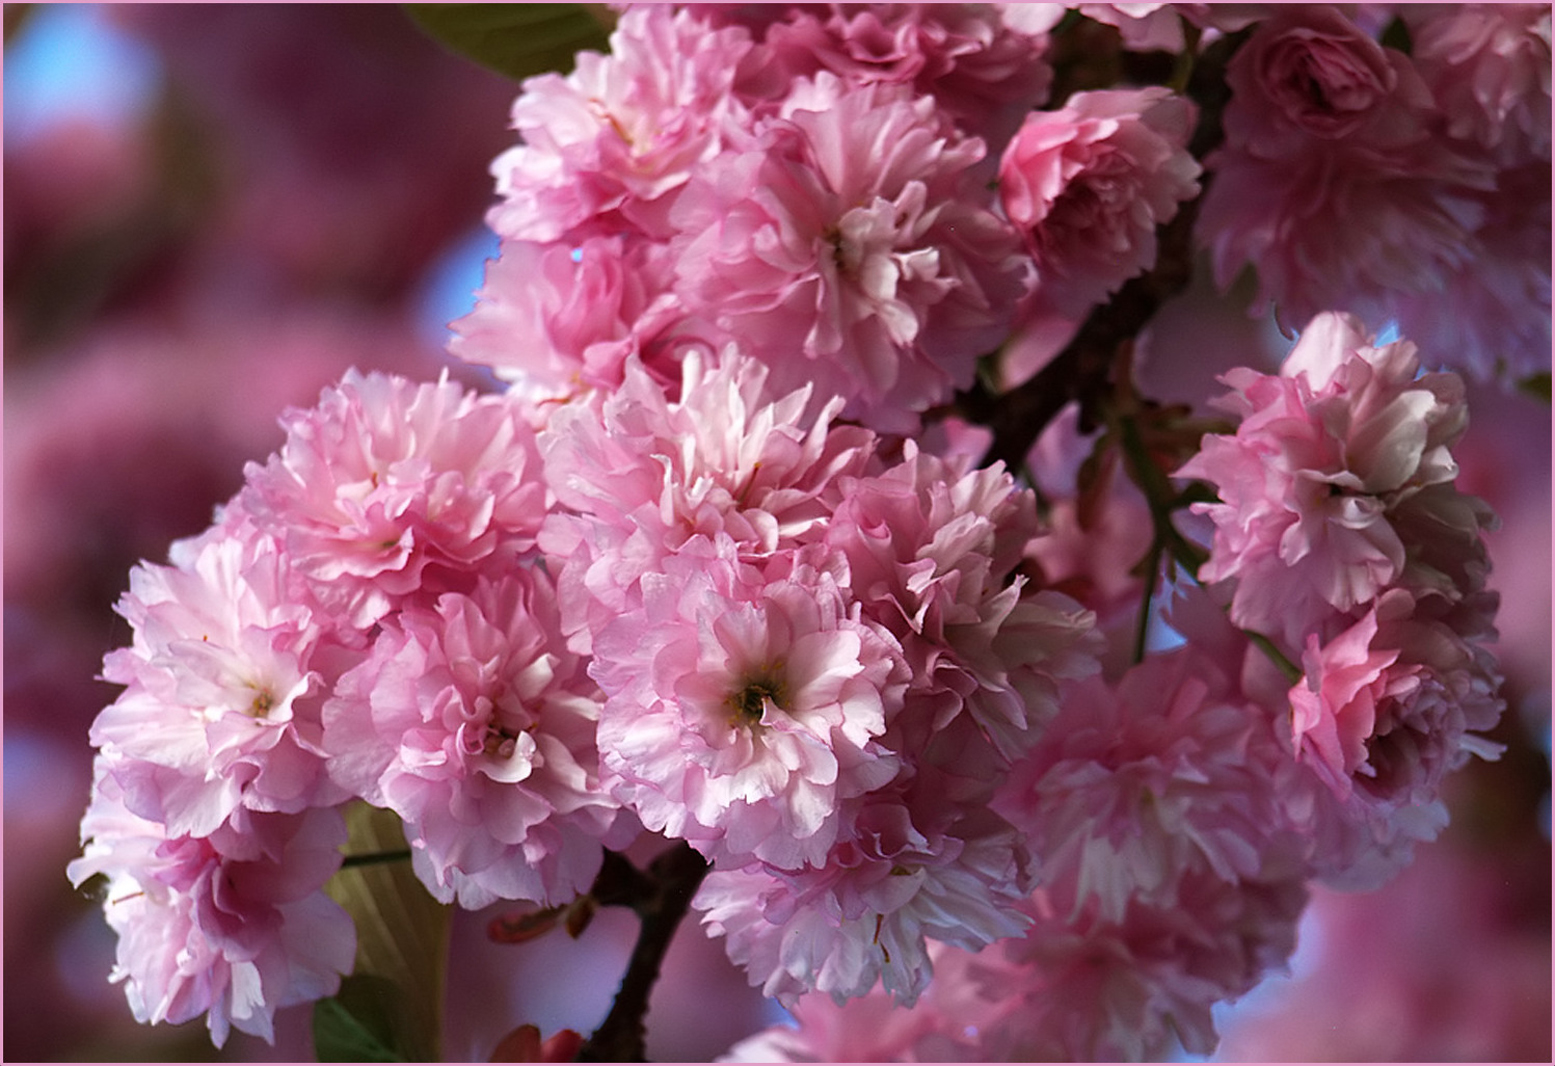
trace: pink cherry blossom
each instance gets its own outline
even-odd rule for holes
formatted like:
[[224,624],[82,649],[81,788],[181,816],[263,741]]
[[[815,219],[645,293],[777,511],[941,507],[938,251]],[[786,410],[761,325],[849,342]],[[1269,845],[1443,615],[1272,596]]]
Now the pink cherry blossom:
[[283,419],[288,441],[264,466],[251,462],[245,472],[249,484],[239,498],[257,526],[276,537],[318,601],[351,625],[365,630],[410,594],[453,579],[490,556],[512,559],[531,549],[546,506],[534,436],[520,404],[500,397],[474,395],[446,379],[423,385],[378,373],[364,375],[352,370],[310,410],[290,410]]
[[738,65],[752,42],[742,27],[710,29],[688,12],[675,13],[669,6],[643,5],[625,12],[611,38],[611,53],[579,52],[571,75],[547,74],[528,79],[512,110],[512,124],[524,141],[494,160],[491,168],[504,201],[488,213],[488,225],[504,238],[545,242],[580,233],[586,225],[606,233],[624,228],[664,238],[664,213],[698,166],[715,157],[724,148],[724,126],[740,123],[742,107],[730,90]]
[[1314,635],[1306,644],[1303,665],[1306,677],[1290,690],[1291,726],[1296,754],[1327,787],[1339,809],[1318,815],[1354,825],[1373,854],[1356,858],[1344,850],[1320,855],[1325,874],[1338,884],[1373,883],[1408,860],[1410,843],[1434,838],[1445,818],[1440,801],[1443,778],[1474,755],[1493,759],[1501,749],[1477,734],[1494,726],[1504,706],[1498,695],[1499,676],[1489,655],[1436,620],[1416,614],[1416,599],[1402,590],[1392,590],[1351,628],[1324,644]]
[[1204,203],[1198,236],[1212,252],[1217,282],[1226,289],[1245,265],[1258,270],[1260,305],[1274,303],[1282,322],[1301,322],[1324,310],[1352,310],[1380,323],[1396,294],[1441,294],[1445,276],[1469,259],[1469,237],[1484,218],[1478,195],[1495,187],[1488,162],[1462,151],[1442,134],[1440,115],[1423,80],[1403,53],[1381,47],[1336,9],[1303,5],[1280,8],[1260,25],[1227,67],[1232,99],[1225,112],[1226,144],[1207,161],[1215,176]]
[[1239,580],[1230,613],[1238,626],[1283,636],[1294,648],[1333,612],[1344,613],[1368,602],[1403,573],[1407,547],[1390,517],[1411,496],[1431,486],[1449,483],[1457,472],[1448,450],[1466,426],[1462,382],[1453,374],[1420,375],[1416,348],[1407,340],[1373,348],[1357,319],[1325,314],[1313,320],[1278,375],[1263,375],[1241,367],[1221,378],[1235,390],[1221,404],[1243,420],[1234,436],[1210,435],[1178,475],[1204,478],[1215,485],[1222,502],[1193,505],[1216,524],[1210,560],[1199,572],[1204,581]]
[[996,153],[1019,125],[1022,115],[1045,100],[1052,75],[1045,61],[1047,37],[1041,30],[1026,32],[984,5],[861,5],[814,12],[798,7],[767,29],[763,43],[788,80],[830,70],[851,84],[891,83],[909,85],[919,94],[932,96],[939,108],[964,131],[982,137]]
[[1196,112],[1190,101],[1161,88],[1076,93],[1061,110],[1032,112],[1005,152],[999,170],[999,193],[1006,215],[1021,233],[1035,259],[1038,276],[1036,297],[1054,312],[1077,318],[1132,276],[1152,266],[1156,255],[1156,227],[1174,217],[1180,203],[1197,196],[1200,166],[1186,151]]
[[849,801],[890,782],[898,772],[900,761],[876,741],[899,705],[906,672],[890,635],[852,617],[832,576],[807,572],[762,584],[735,562],[732,542],[722,538],[705,557],[691,545],[642,578],[642,608],[626,613],[595,635],[592,672],[606,694],[597,738],[607,787],[636,812],[646,827],[689,841],[716,861],[738,863],[759,859],[784,869],[822,861],[833,844],[851,833]]
[[482,577],[470,594],[444,593],[434,606],[412,605],[387,622],[366,659],[342,677],[323,715],[331,776],[369,802],[393,810],[404,819],[417,873],[435,896],[473,910],[499,899],[525,899],[548,905],[562,903],[587,890],[601,864],[601,845],[615,821],[616,805],[600,787],[594,735],[600,697],[579,659],[565,650],[550,580],[539,569],[520,567],[505,571],[499,583]]
[[1062,706],[1032,750],[1014,769],[999,809],[1024,829],[1045,883],[1073,883],[1072,897],[1077,910],[1094,900],[1094,914],[1104,922],[1120,922],[1131,903],[1170,907],[1184,870],[1209,870],[1227,882],[1257,877],[1273,849],[1294,850],[1294,831],[1282,820],[1274,771],[1284,757],[1266,712],[1245,700],[1211,662],[1191,646],[1151,657],[1129,671],[1115,688],[1094,678],[1068,687]]
[[1413,61],[1447,119],[1447,132],[1457,140],[1477,142],[1503,165],[1550,159],[1551,129],[1551,14],[1546,6],[1512,4],[1457,4],[1404,9],[1410,24]]
[[1013,826],[982,808],[958,808],[941,794],[911,791],[877,795],[859,812],[855,837],[837,845],[823,864],[786,872],[763,864],[711,871],[693,902],[710,934],[725,937],[730,958],[745,968],[751,983],[790,1007],[806,992],[827,993],[837,1004],[864,995],[877,985],[902,1005],[911,1006],[929,985],[933,967],[928,944],[931,939],[975,951],[999,939],[1019,934],[1029,923],[1020,906],[1029,887],[1029,858]]
[[933,734],[964,711],[999,755],[1008,759],[1028,745],[1036,727],[1057,708],[1057,682],[1095,671],[1095,617],[1068,597],[1049,590],[1028,589],[1024,576],[1011,576],[1038,528],[1032,496],[999,467],[977,469],[922,453],[909,440],[901,462],[876,476],[847,481],[846,499],[837,508],[825,533],[830,554],[846,560],[850,586],[867,614],[897,637],[913,673],[909,697],[917,709],[901,722],[903,750],[924,750]]
[[503,241],[497,259],[487,262],[484,286],[478,291],[475,310],[452,323],[451,353],[469,362],[492,367],[498,376],[522,391],[536,392],[548,399],[564,399],[581,389],[611,390],[621,385],[627,356],[635,354],[665,382],[679,377],[673,361],[677,326],[692,326],[669,290],[671,271],[664,244],[620,236],[601,236],[570,242]]
[[671,215],[679,231],[677,291],[691,312],[730,332],[747,350],[773,367],[774,387],[786,392],[810,382],[849,401],[845,414],[891,432],[914,429],[917,413],[970,383],[977,356],[995,348],[1007,332],[1011,300],[1022,290],[1024,265],[1009,227],[982,204],[967,180],[968,169],[984,157],[982,143],[948,132],[931,99],[887,83],[853,86],[822,70],[813,81],[798,81],[776,116],[760,124],[749,147],[727,151],[701,169]]
[[547,480],[561,506],[547,521],[539,540],[549,557],[567,562],[560,575],[564,623],[577,648],[587,651],[589,635],[638,602],[637,581],[694,535],[727,534],[745,559],[762,559],[812,539],[836,505],[844,475],[864,473],[871,460],[875,437],[859,427],[830,425],[842,403],[820,397],[807,385],[786,394],[774,391],[767,366],[730,347],[716,364],[688,352],[678,374],[680,401],[673,401],[640,363],[629,360],[621,389],[596,403],[574,404],[558,409],[540,439]]
[[314,809],[298,815],[244,813],[209,836],[169,835],[164,825],[138,817],[125,808],[106,756],[100,756],[92,805],[82,822],[83,855],[69,865],[69,877],[78,887],[95,874],[105,877],[104,912],[119,941],[112,981],[123,982],[131,1011],[140,1022],[181,1024],[205,1013],[213,1044],[222,1047],[232,1027],[274,1043],[274,1011],[333,995],[354,961],[355,937],[349,916],[322,892],[323,884],[342,862],[338,848],[347,839],[343,821],[336,809]]
[[131,586],[116,608],[132,626],[133,644],[107,654],[103,679],[127,687],[92,725],[91,743],[114,753],[107,765],[133,812],[167,825],[171,836],[207,836],[239,809],[297,812],[309,806],[339,802],[344,796],[323,775],[320,708],[328,676],[329,639],[318,617],[293,593],[290,570],[275,541],[230,516],[237,533],[218,526],[202,537],[174,544],[172,567],[143,564],[131,572]]

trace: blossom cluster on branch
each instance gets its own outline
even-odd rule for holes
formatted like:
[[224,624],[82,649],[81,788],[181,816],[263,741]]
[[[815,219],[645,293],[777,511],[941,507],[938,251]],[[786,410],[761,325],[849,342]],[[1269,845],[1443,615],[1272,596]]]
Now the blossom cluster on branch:
[[[1309,883],[1375,888],[1445,825],[1444,776],[1477,754],[1501,712],[1484,504],[1453,485],[1468,410],[1459,374],[1520,378],[1549,365],[1549,12],[1533,8],[1082,5],[627,6],[605,53],[525,82],[511,115],[521,142],[494,161],[500,251],[449,347],[507,384],[496,393],[357,370],[281,421],[287,437],[199,536],[136,568],[118,608],[134,635],[103,667],[123,691],[93,725],[97,781],[72,879],[99,876],[135,1016],[271,1035],[275,1009],[333,995],[353,965],[353,922],[326,894],[353,803],[387,809],[402,819],[415,875],[436,899],[473,910],[504,899],[557,909],[593,892],[617,854],[648,833],[691,847],[709,867],[690,906],[754,984],[792,1010],[800,1025],[753,1036],[731,1055],[812,1059],[1137,1058],[1214,1049],[1213,1005],[1245,993],[1290,956]],[[1299,341],[1278,373],[1233,369],[1215,421],[1137,396],[1128,368],[1134,338],[1198,246],[1228,289],[1245,265]],[[1038,389],[1049,415],[1078,400],[1085,476],[1071,499],[1037,494],[1026,470],[982,460],[994,425]],[[1099,354],[1094,326],[1143,316]],[[1175,647],[1144,641],[1162,603]]]

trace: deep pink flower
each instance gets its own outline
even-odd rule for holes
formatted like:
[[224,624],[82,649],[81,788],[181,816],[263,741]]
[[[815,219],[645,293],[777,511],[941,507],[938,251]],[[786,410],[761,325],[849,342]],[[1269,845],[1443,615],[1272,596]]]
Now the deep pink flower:
[[534,436],[520,402],[498,396],[478,396],[447,380],[421,386],[401,378],[352,370],[310,410],[290,410],[283,418],[288,441],[264,466],[250,462],[245,472],[249,484],[239,498],[257,526],[277,538],[297,571],[309,580],[313,596],[348,624],[365,630],[408,595],[447,581],[465,582],[475,565],[494,556],[511,559],[531,549],[546,506]]
[[531,900],[546,905],[562,903],[587,890],[601,863],[601,845],[615,820],[617,805],[600,787],[594,734],[600,698],[581,661],[565,649],[550,580],[537,568],[513,567],[496,580],[481,579],[469,595],[445,592],[433,607],[412,605],[385,622],[368,657],[342,677],[323,715],[331,776],[368,802],[391,809],[404,819],[417,873],[435,896],[473,910],[499,899]]
[[69,877],[78,887],[95,874],[106,877],[103,910],[119,940],[112,980],[123,982],[132,1012],[141,1023],[182,1023],[206,1013],[213,1044],[222,1047],[232,1027],[274,1043],[273,1015],[277,1009],[332,996],[354,963],[355,939],[350,917],[323,893],[322,886],[340,865],[346,829],[337,809],[313,809],[298,815],[244,813],[209,836],[170,835],[161,824],[137,817],[124,806],[106,757],[100,757],[93,800],[82,822],[83,855],[69,865]]
[[1484,217],[1477,195],[1494,187],[1493,169],[1483,160],[1464,153],[1441,133],[1441,117],[1424,82],[1403,53],[1381,47],[1338,11],[1327,7],[1294,6],[1279,8],[1238,52],[1226,70],[1233,97],[1225,112],[1226,144],[1207,162],[1215,176],[1205,200],[1198,233],[1213,254],[1217,282],[1225,289],[1248,264],[1258,271],[1261,304],[1274,303],[1282,322],[1300,322],[1324,310],[1350,310],[1380,322],[1396,294],[1440,294],[1445,276],[1470,258],[1469,239]]
[[690,311],[734,335],[748,352],[772,366],[775,388],[785,392],[810,382],[849,401],[844,414],[889,431],[911,430],[919,412],[971,381],[976,358],[1003,341],[1025,268],[1010,228],[977,200],[966,173],[984,154],[982,143],[948,132],[931,99],[890,84],[852,86],[823,70],[813,81],[798,81],[777,115],[761,124],[745,150],[728,152],[703,166],[671,215],[679,232],[677,291]]
[[[1501,748],[1476,734],[1495,725],[1504,705],[1498,695],[1499,675],[1488,653],[1418,610],[1415,598],[1403,590],[1391,590],[1354,625],[1327,643],[1309,637],[1302,660],[1306,678],[1291,689],[1291,726],[1296,755],[1313,770],[1332,795],[1317,812],[1320,842],[1328,830],[1320,823],[1336,821],[1354,829],[1337,837],[1347,846],[1319,850],[1320,871],[1340,886],[1374,885],[1408,861],[1413,841],[1433,839],[1446,820],[1440,792],[1444,776],[1475,755],[1493,759]],[[1348,838],[1359,838],[1365,850],[1353,855]]]
[[1156,227],[1174,217],[1180,203],[1197,196],[1200,167],[1186,149],[1196,113],[1192,103],[1164,88],[1078,92],[1058,111],[1031,113],[1005,152],[999,170],[999,193],[1006,215],[1022,235],[1038,266],[1036,298],[1055,313],[1078,318],[1129,278],[1153,265],[1156,254]]
[[488,225],[505,239],[552,242],[587,225],[608,231],[624,227],[659,237],[665,236],[663,215],[696,168],[724,150],[724,125],[739,122],[743,108],[730,90],[738,64],[751,45],[748,33],[741,27],[710,29],[691,13],[657,5],[641,5],[625,12],[611,38],[611,53],[579,52],[571,75],[545,74],[526,80],[512,111],[512,124],[524,141],[494,160],[491,168],[504,201],[488,213]]
[[174,544],[171,567],[143,564],[131,572],[131,586],[116,608],[132,624],[133,645],[108,653],[103,678],[128,687],[115,702],[100,713],[91,730],[91,743],[114,754],[106,765],[122,790],[129,809],[166,825],[171,836],[207,836],[239,809],[298,812],[306,807],[336,803],[345,797],[323,775],[320,708],[328,678],[329,635],[320,618],[296,596],[289,566],[276,541],[233,518],[233,530],[218,525],[201,537]]
[[1447,119],[1447,132],[1456,139],[1474,142],[1490,152],[1499,165],[1516,165],[1535,160],[1550,161],[1551,137],[1551,15],[1547,6],[1532,4],[1457,4],[1404,9],[1411,31],[1412,59]]

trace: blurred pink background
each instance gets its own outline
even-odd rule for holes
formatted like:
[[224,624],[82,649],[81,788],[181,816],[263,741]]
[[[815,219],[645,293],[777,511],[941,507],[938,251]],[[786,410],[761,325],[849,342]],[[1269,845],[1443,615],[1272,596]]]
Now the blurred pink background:
[[[493,192],[486,164],[512,140],[505,119],[516,85],[441,50],[391,5],[6,5],[4,360],[4,1058],[13,1061],[296,1059],[312,1054],[307,1009],[282,1012],[276,1048],[240,1034],[215,1053],[202,1025],[144,1027],[133,1022],[121,989],[107,983],[115,942],[98,908],[65,881],[90,780],[89,722],[115,691],[95,679],[104,653],[129,637],[112,608],[136,560],[163,561],[170,540],[197,533],[241,482],[242,467],[280,444],[276,417],[287,404],[308,405],[350,365],[490,384],[443,354],[444,324],[467,308],[492,242],[480,221]],[[1364,897],[1317,893],[1293,970],[1223,1014],[1223,1060],[1548,1059],[1550,1051],[1550,408],[1528,398],[1477,386],[1462,460],[1464,487],[1489,499],[1503,520],[1493,539],[1510,710],[1496,738],[1509,747],[1500,764],[1474,765],[1456,781],[1453,827],[1394,886]],[[629,914],[605,911],[579,942],[558,934],[518,946],[491,944],[483,930],[496,909],[456,920],[444,1050],[450,1060],[482,1060],[513,1026],[589,1030],[604,1016],[636,929]],[[704,1060],[779,1017],[689,922],[672,950],[650,1014],[649,1054],[657,1059]],[[1215,372],[1265,344],[1261,331],[1202,292],[1168,308],[1150,339],[1141,385],[1162,399],[1198,402],[1213,386],[1198,359],[1212,344],[1225,346]]]

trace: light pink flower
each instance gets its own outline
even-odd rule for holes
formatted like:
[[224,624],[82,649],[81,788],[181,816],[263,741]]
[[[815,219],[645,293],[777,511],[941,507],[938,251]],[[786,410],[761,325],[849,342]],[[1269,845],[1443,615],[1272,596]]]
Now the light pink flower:
[[495,581],[482,577],[470,594],[444,593],[433,606],[412,605],[385,622],[368,657],[342,677],[323,715],[331,776],[370,803],[391,809],[404,819],[417,873],[435,897],[473,910],[499,899],[531,900],[546,905],[562,903],[587,890],[601,863],[601,844],[615,820],[617,805],[600,787],[594,736],[600,697],[579,659],[565,650],[550,580],[539,569],[515,566]]
[[231,528],[217,526],[200,537],[174,544],[171,567],[143,564],[130,572],[131,587],[115,608],[133,627],[133,644],[107,654],[103,679],[128,687],[115,702],[100,713],[90,732],[93,745],[113,752],[109,766],[132,811],[167,825],[171,836],[207,836],[239,809],[294,812],[345,798],[323,775],[320,708],[329,677],[330,639],[320,620],[295,594],[289,566],[276,541],[231,516]]
[[676,326],[692,325],[669,290],[671,271],[664,244],[619,236],[598,236],[572,242],[503,241],[497,258],[489,262],[474,310],[451,324],[450,352],[464,360],[493,368],[499,377],[520,389],[562,400],[583,389],[611,390],[621,385],[627,356],[635,354],[666,383],[679,376],[674,365]]
[[1029,860],[1014,827],[982,808],[957,809],[944,795],[878,795],[859,814],[855,838],[838,844],[823,864],[786,872],[761,864],[711,871],[693,902],[710,934],[724,937],[731,960],[745,968],[751,983],[790,1007],[806,992],[827,993],[837,1004],[867,994],[877,984],[903,1006],[911,1006],[929,985],[933,968],[928,943],[932,939],[975,951],[996,940],[1018,934],[1029,924],[1020,906],[1030,886],[1026,868]]
[[1500,165],[1515,165],[1538,159],[1549,163],[1551,139],[1551,14],[1547,6],[1532,4],[1455,4],[1403,9],[1410,24],[1412,47],[1411,57],[1447,119],[1447,133],[1460,140],[1474,142],[1489,151]]
[[638,603],[637,581],[693,536],[728,535],[744,559],[759,560],[814,539],[839,500],[842,478],[866,471],[874,450],[874,435],[858,427],[830,425],[842,402],[819,397],[807,385],[785,394],[771,388],[769,368],[730,347],[715,365],[696,352],[688,352],[679,372],[679,401],[672,400],[640,363],[629,361],[622,387],[606,399],[559,408],[540,439],[548,482],[561,506],[542,529],[540,543],[550,558],[567,561],[560,576],[564,624],[579,650],[588,650],[589,635]]
[[1501,748],[1475,733],[1493,727],[1504,706],[1497,693],[1500,679],[1490,656],[1440,622],[1416,613],[1416,600],[1403,590],[1392,590],[1351,627],[1327,643],[1309,637],[1302,660],[1306,678],[1291,689],[1291,726],[1295,752],[1331,792],[1339,810],[1319,813],[1319,819],[1336,818],[1357,828],[1366,848],[1358,857],[1343,851],[1318,854],[1323,873],[1342,887],[1363,878],[1370,885],[1408,860],[1412,841],[1432,839],[1445,821],[1441,798],[1442,779],[1473,755],[1494,759]]
[[667,236],[662,216],[697,167],[724,150],[724,125],[741,122],[742,107],[730,89],[739,63],[750,46],[749,34],[741,27],[710,29],[688,12],[657,5],[641,5],[625,12],[611,38],[611,54],[580,52],[571,75],[546,74],[526,80],[512,111],[512,124],[524,141],[494,160],[491,168],[504,201],[488,213],[488,225],[505,239],[552,242],[589,225],[602,233],[624,227],[659,237]]
[[314,809],[298,815],[245,813],[208,836],[169,835],[163,825],[136,816],[125,807],[105,757],[100,757],[93,800],[82,822],[83,855],[69,865],[69,877],[78,887],[95,875],[105,876],[104,913],[120,940],[111,980],[124,983],[128,1002],[138,1022],[179,1024],[205,1014],[213,1043],[222,1047],[232,1026],[273,1043],[275,1010],[332,996],[354,963],[355,939],[350,917],[323,893],[322,886],[340,865],[346,827],[337,809]]
[[1442,135],[1440,118],[1427,87],[1404,54],[1380,46],[1337,10],[1326,7],[1294,6],[1279,8],[1238,52],[1226,70],[1233,98],[1225,113],[1226,145],[1207,161],[1215,176],[1205,200],[1198,233],[1213,255],[1217,282],[1226,289],[1245,265],[1258,270],[1261,304],[1274,303],[1282,322],[1300,322],[1323,310],[1351,310],[1380,321],[1395,294],[1440,294],[1445,276],[1470,258],[1469,238],[1484,216],[1477,195],[1494,187],[1493,171],[1485,161],[1463,153]]
[[1193,505],[1216,523],[1211,557],[1199,574],[1205,581],[1239,580],[1230,613],[1237,625],[1284,638],[1296,647],[1334,611],[1342,614],[1368,602],[1403,573],[1407,548],[1392,520],[1392,512],[1420,490],[1450,482],[1457,472],[1448,449],[1464,430],[1466,414],[1461,380],[1450,374],[1419,374],[1415,345],[1405,340],[1374,348],[1357,319],[1324,314],[1313,320],[1278,375],[1263,375],[1240,367],[1221,378],[1235,390],[1220,405],[1243,419],[1234,436],[1210,435],[1178,475],[1203,478],[1215,484],[1221,503]]
[[813,381],[819,392],[841,395],[849,402],[844,414],[893,432],[913,429],[917,413],[970,383],[976,359],[1003,340],[1025,267],[1010,228],[979,202],[967,179],[968,169],[984,157],[982,143],[949,133],[929,97],[912,98],[904,87],[887,84],[851,86],[825,71],[796,84],[777,116],[758,126],[752,145],[723,155],[703,166],[671,216],[679,231],[677,292],[690,310],[736,337],[748,351],[773,367],[774,387],[784,392]]
[[823,861],[833,844],[851,833],[849,802],[895,778],[901,762],[876,741],[899,704],[906,673],[890,636],[852,616],[831,574],[805,572],[764,583],[734,561],[733,545],[724,536],[704,556],[695,542],[642,578],[643,606],[618,618],[595,636],[592,673],[608,696],[600,716],[598,742],[607,785],[650,828],[688,841],[716,861],[739,864],[758,859],[786,869]]
[[510,560],[531,549],[546,506],[534,436],[520,404],[504,397],[478,396],[447,380],[419,385],[398,377],[351,371],[310,410],[290,410],[283,418],[288,441],[264,466],[250,462],[245,472],[249,484],[239,498],[257,526],[276,538],[319,602],[350,625],[364,630],[412,593],[468,581],[468,571],[494,556]]
[[1040,740],[1016,766],[998,809],[1024,830],[1045,884],[1064,883],[1077,911],[1093,902],[1098,920],[1119,923],[1132,903],[1170,908],[1185,870],[1207,870],[1228,883],[1257,877],[1276,848],[1294,854],[1294,831],[1281,817],[1274,771],[1284,757],[1266,712],[1242,698],[1225,676],[1191,646],[1151,657],[1129,671],[1115,688],[1096,678],[1067,687],[1062,708],[1047,725]]
[[1153,266],[1156,255],[1156,227],[1175,216],[1179,204],[1197,196],[1200,167],[1186,149],[1197,111],[1187,99],[1160,88],[1076,93],[1060,111],[1030,113],[1004,154],[999,170],[999,193],[1006,215],[1021,233],[1037,264],[1036,298],[1055,312],[1078,318],[1129,278]]

